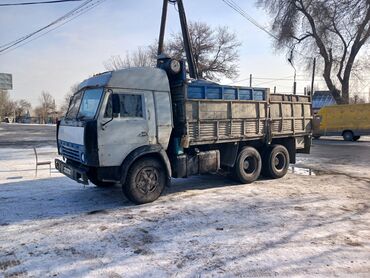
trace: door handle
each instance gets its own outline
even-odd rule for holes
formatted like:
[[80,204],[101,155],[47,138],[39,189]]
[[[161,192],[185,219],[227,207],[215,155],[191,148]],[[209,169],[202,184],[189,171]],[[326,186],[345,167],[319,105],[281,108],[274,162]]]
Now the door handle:
[[145,137],[148,136],[148,133],[144,131],[142,132],[137,136],[141,137]]

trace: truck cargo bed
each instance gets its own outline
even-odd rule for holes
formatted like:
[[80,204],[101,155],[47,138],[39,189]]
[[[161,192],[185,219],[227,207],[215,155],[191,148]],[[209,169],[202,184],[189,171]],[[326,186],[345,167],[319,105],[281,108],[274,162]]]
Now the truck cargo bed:
[[254,140],[270,140],[274,138],[301,136],[311,134],[311,124],[312,118],[310,97],[293,95],[269,94],[269,89],[255,88],[195,84],[186,84],[171,91],[172,95],[175,129],[175,137],[181,138],[183,147],[187,147],[196,145]]

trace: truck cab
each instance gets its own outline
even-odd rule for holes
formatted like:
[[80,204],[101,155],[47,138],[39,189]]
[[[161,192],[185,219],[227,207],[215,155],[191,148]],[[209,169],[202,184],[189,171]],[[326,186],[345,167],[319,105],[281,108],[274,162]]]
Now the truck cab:
[[[64,157],[65,161],[56,160],[56,168],[68,176],[86,185],[89,180],[97,186],[108,186],[120,181],[127,173],[122,174],[122,165],[129,165],[140,156],[152,153],[159,157],[164,164],[168,166],[168,158],[165,151],[168,146],[173,125],[171,99],[169,82],[165,71],[157,68],[132,68],[117,71],[102,73],[86,80],[79,85],[78,92],[72,97],[69,108],[64,119],[58,124],[57,135],[58,150],[60,155]],[[167,171],[166,176],[170,176],[170,166]]]

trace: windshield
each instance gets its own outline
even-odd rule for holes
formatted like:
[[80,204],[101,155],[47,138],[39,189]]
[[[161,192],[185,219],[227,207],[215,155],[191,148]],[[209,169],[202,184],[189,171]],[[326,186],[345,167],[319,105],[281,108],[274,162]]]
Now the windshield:
[[77,116],[80,105],[83,92],[79,92],[72,97],[69,108],[66,114],[66,119],[75,119]]
[[95,89],[89,89],[80,92],[74,95],[72,99],[70,107],[66,115],[66,119],[92,119],[95,117],[103,92],[103,88],[99,88]]
[[80,107],[79,113],[78,114],[78,118],[81,119],[90,119],[94,118],[102,96],[103,90],[102,88],[98,88],[96,89],[89,89],[85,91]]

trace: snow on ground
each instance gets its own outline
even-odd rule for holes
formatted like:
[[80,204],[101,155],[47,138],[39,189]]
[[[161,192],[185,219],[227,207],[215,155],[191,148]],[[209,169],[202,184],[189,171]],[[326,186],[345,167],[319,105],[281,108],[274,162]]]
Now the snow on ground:
[[[170,276],[189,277],[201,275],[229,276],[322,275],[353,275],[367,277],[370,273],[370,247],[369,182],[357,180],[344,176],[329,175],[317,176],[299,176],[291,174],[280,180],[261,180],[251,185],[238,185],[221,176],[208,176],[196,177],[190,180],[176,180],[164,196],[154,203],[136,207],[122,197],[118,186],[110,190],[103,190],[90,186],[84,187],[54,173],[50,177],[44,172],[42,178],[20,180],[2,180],[0,187],[0,269],[6,277],[28,276],[33,277],[55,276],[62,277],[135,277],[152,275],[156,277]],[[12,149],[16,154],[7,155],[13,160],[23,151]]]
[[[370,200],[369,155],[366,163],[362,153],[369,152],[370,143],[348,145],[329,141],[315,142],[312,156],[299,156],[300,165],[313,165],[325,167],[322,161],[333,162],[333,168],[327,172],[322,169],[311,176],[290,173],[281,180],[261,180],[249,185],[239,185],[222,176],[212,175],[175,180],[162,197],[154,203],[138,206],[132,204],[122,196],[120,187],[105,189],[80,185],[53,171],[50,176],[48,170],[42,170],[35,179],[33,150],[28,148],[0,148],[0,277],[184,277],[215,276],[231,277],[302,276],[345,276],[370,277]],[[56,155],[55,147],[50,146],[39,149],[44,159],[53,159]],[[343,157],[350,154],[361,158],[356,160],[334,159],[340,150]],[[345,165],[360,170],[353,174]]]
[[12,181],[16,182],[23,180],[32,180],[36,178],[48,178],[52,176],[62,176],[54,167],[54,158],[57,157],[57,151],[56,147],[41,147],[36,149],[38,156],[38,161],[51,161],[51,174],[48,165],[38,166],[37,177],[36,174],[36,159],[33,148],[25,148],[19,149],[11,148],[0,148],[0,184],[5,183]]

